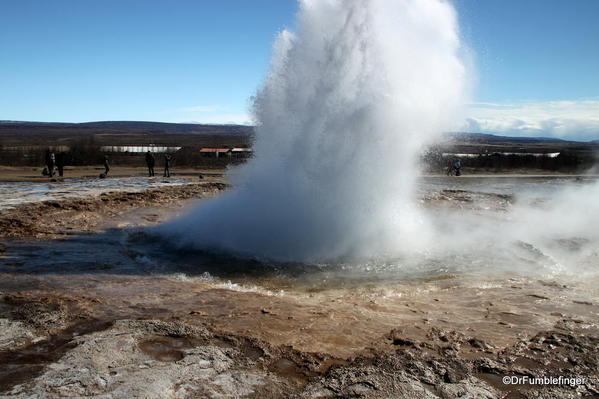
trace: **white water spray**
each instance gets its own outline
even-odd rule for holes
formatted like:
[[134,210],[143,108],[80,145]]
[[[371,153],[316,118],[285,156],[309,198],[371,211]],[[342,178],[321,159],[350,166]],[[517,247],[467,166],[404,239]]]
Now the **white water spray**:
[[455,12],[445,0],[301,0],[297,21],[297,32],[283,31],[276,40],[270,73],[255,99],[256,137],[254,148],[255,158],[239,169],[228,174],[234,188],[214,200],[201,204],[186,216],[160,228],[181,245],[284,260],[317,261],[351,257],[367,257],[393,253],[403,248],[418,245],[425,235],[420,215],[413,203],[417,156],[421,148],[442,132],[451,129],[460,118],[466,90],[467,72],[460,56],[462,51]]

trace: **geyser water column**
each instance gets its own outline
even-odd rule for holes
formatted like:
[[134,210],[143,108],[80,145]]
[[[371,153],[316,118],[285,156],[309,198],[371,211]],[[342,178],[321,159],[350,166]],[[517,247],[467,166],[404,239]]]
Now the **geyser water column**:
[[459,117],[464,100],[467,73],[460,56],[462,52],[455,12],[448,2],[440,0],[300,0],[297,18],[297,32],[282,31],[275,42],[270,72],[254,103],[254,113],[257,124],[253,160],[228,174],[233,188],[216,199],[200,204],[187,215],[158,229],[180,246],[229,251],[240,254],[292,261],[323,261],[342,258],[380,256],[422,243],[425,227],[413,203],[417,158],[422,147],[439,133],[451,128]]

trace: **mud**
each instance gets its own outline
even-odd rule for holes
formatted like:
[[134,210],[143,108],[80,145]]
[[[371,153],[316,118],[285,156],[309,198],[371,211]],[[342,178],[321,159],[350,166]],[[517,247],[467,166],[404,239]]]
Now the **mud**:
[[[136,233],[116,234],[129,225],[151,225],[166,217],[159,210],[177,209],[189,199],[212,195],[224,186],[199,184],[133,194],[107,194],[108,199],[96,198],[32,205],[10,214],[30,227],[3,232],[5,248],[0,255],[0,381],[0,398],[92,397],[97,398],[582,398],[599,398],[599,286],[597,279],[559,279],[496,274],[440,273],[394,281],[334,286],[294,280],[293,276],[273,272],[248,274],[251,268],[267,267],[244,262],[236,272],[216,277],[175,268],[190,257],[215,271],[231,260],[194,253],[175,258],[172,264],[154,264],[147,259],[149,247],[134,248]],[[505,194],[453,189],[438,192],[423,200],[431,207],[446,208],[479,207],[501,212],[515,199]],[[501,381],[505,377],[585,377],[586,382],[576,385],[507,385]],[[64,228],[43,229],[51,221],[62,221]]]
[[[2,354],[2,397],[28,398],[37,393],[42,397],[225,398],[459,398],[565,398],[594,397],[598,394],[597,371],[599,366],[596,355],[598,339],[558,328],[542,332],[504,348],[497,348],[486,342],[448,329],[424,328],[417,339],[393,329],[387,336],[373,337],[372,346],[341,360],[324,353],[303,352],[286,345],[279,346],[238,334],[227,334],[209,325],[193,327],[180,321],[135,320],[117,320],[114,325],[98,324],[96,332],[84,331],[68,340],[69,330],[42,343]],[[501,383],[502,376],[586,376],[589,381],[577,386],[507,386]],[[42,345],[45,355],[36,357],[35,353]]]
[[[62,397],[221,398],[256,397],[279,398],[456,398],[460,397],[507,398],[566,398],[591,397],[598,394],[598,351],[597,306],[576,303],[587,287],[569,287],[533,280],[498,282],[492,287],[471,286],[460,278],[418,283],[418,290],[405,286],[395,295],[360,292],[279,295],[223,289],[213,282],[157,277],[96,276],[93,282],[75,277],[61,285],[50,280],[46,289],[22,290],[4,296],[3,317],[24,326],[36,339],[14,344],[0,353],[4,397]],[[581,376],[589,380],[581,386],[506,385],[501,382],[504,376]]]
[[104,193],[96,196],[56,201],[46,201],[21,205],[14,208],[0,211],[0,238],[32,237],[41,238],[52,238],[77,234],[83,232],[95,232],[106,218],[113,218],[139,208],[152,207],[176,206],[187,200],[209,196],[214,194],[226,187],[223,183],[208,183],[194,183],[171,187],[163,187],[140,192],[126,192]]

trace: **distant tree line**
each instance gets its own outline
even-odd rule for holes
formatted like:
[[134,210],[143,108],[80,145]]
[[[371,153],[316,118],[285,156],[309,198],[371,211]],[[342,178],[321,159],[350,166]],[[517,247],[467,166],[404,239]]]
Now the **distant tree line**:
[[[93,137],[86,137],[68,144],[68,146],[0,146],[0,165],[11,166],[38,166],[42,167],[45,163],[45,153],[47,148],[56,153],[63,152],[66,166],[82,166],[99,165],[103,163],[104,156],[108,155],[112,165],[135,166],[145,166],[145,153],[127,153],[105,152],[101,150],[102,146],[96,143]],[[196,147],[185,147],[172,154],[172,161],[171,165],[183,167],[202,168],[222,168],[232,164],[237,164],[245,162],[246,158],[242,157],[231,157],[209,158],[200,153]],[[162,165],[162,154],[155,153],[157,164]]]
[[[518,169],[532,169],[570,173],[586,171],[596,165],[599,158],[597,154],[591,151],[573,151],[563,150],[556,157],[520,154],[519,155],[495,153],[483,154],[473,157],[460,157],[463,167],[479,169],[494,172],[506,171]],[[145,166],[144,153],[124,153],[102,152],[101,147],[91,136],[68,143],[68,149],[64,151],[64,158],[67,166],[102,165],[104,155],[108,155],[112,165]],[[246,157],[207,157],[199,152],[197,147],[184,147],[172,155],[174,167],[221,168],[231,164],[245,163]],[[20,147],[0,146],[0,165],[11,166],[44,166],[44,153],[48,147],[58,153],[61,146],[38,146]],[[429,172],[441,172],[446,168],[449,161],[454,160],[459,157],[445,155],[438,149],[432,149],[422,155],[422,160]],[[159,166],[162,161],[161,154],[155,154]]]
[[0,164],[10,166],[41,166],[45,164],[45,153],[48,149],[55,153],[63,153],[66,164],[75,166],[88,165],[92,165],[102,163],[102,159],[104,155],[100,150],[100,146],[95,143],[93,137],[87,137],[71,143],[67,146],[53,145],[47,147],[38,145],[30,146],[0,146]]
[[429,151],[423,155],[422,159],[429,172],[443,171],[447,167],[448,163],[459,158],[463,167],[490,171],[495,172],[506,171],[518,169],[528,169],[552,171],[568,173],[577,172],[582,172],[595,166],[599,158],[598,154],[588,151],[560,151],[558,156],[540,155],[535,155],[522,153],[518,154],[504,154],[500,153],[480,154],[474,157],[468,156],[444,155],[439,151]]

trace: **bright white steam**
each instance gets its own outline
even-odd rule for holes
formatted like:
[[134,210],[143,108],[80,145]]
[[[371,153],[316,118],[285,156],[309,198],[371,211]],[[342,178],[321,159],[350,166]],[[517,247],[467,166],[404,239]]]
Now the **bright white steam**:
[[296,32],[283,31],[276,40],[270,73],[255,100],[256,135],[255,158],[228,176],[234,188],[214,200],[201,204],[185,217],[161,227],[161,231],[183,246],[215,249],[282,260],[315,261],[386,254],[421,244],[424,237],[422,216],[413,204],[417,153],[439,133],[453,129],[461,120],[468,77],[464,64],[455,11],[448,2],[441,0],[301,0]]

